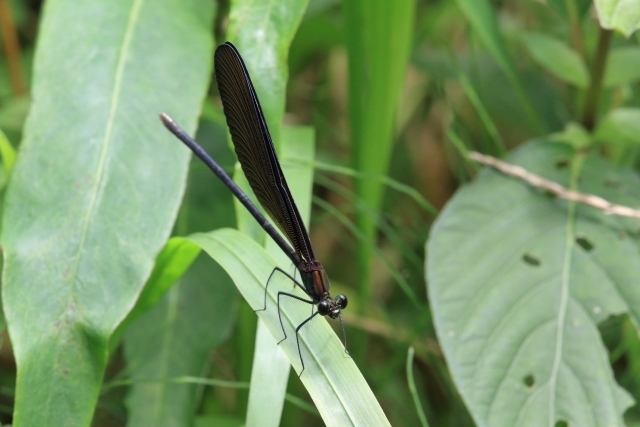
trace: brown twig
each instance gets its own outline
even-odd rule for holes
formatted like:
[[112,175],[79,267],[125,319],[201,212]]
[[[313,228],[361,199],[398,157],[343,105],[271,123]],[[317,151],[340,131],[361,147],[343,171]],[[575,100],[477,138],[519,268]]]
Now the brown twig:
[[520,179],[535,187],[540,188],[566,200],[584,204],[600,210],[607,214],[615,215],[640,219],[640,211],[626,206],[614,204],[598,196],[580,193],[566,188],[556,183],[529,172],[525,168],[507,163],[490,156],[471,151],[469,155],[470,158],[484,165],[492,167],[507,175],[515,177]]
[[20,49],[16,29],[11,14],[9,0],[0,0],[0,29],[2,33],[2,37],[11,81],[14,95],[20,95],[26,92],[26,86],[22,70],[20,54]]

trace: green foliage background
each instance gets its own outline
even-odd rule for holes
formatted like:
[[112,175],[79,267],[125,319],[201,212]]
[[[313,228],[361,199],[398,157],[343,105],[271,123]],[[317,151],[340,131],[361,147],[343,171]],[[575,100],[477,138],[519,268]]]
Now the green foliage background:
[[[472,150],[498,157],[572,190],[635,209],[639,206],[640,85],[639,0],[549,0],[545,2],[470,0],[274,0],[270,1],[0,0],[0,185],[2,193],[2,350],[0,354],[0,423],[18,426],[261,426],[280,425],[585,426],[640,425],[640,363],[639,320],[640,222],[554,196],[493,170],[483,170],[467,156]],[[249,192],[230,145],[212,73],[213,48],[227,39],[233,42],[245,58],[294,196],[309,225],[315,251],[332,279],[332,294],[347,293],[350,303],[344,314],[350,358],[342,349],[339,326],[318,318],[301,332],[305,372],[299,379],[300,363],[293,338],[284,341],[271,287],[265,312],[260,312],[266,279],[275,265],[292,272],[292,266],[216,178],[162,127],[157,114],[168,112]],[[289,338],[309,307],[282,306],[284,326]]]

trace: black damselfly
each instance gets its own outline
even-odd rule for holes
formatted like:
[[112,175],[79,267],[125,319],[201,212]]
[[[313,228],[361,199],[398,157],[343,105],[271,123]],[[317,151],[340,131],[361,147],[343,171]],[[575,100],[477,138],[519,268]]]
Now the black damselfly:
[[288,292],[278,291],[277,296],[278,314],[284,337],[279,343],[287,338],[280,311],[280,297],[288,297],[315,306],[317,310],[295,328],[297,346],[302,367],[299,376],[305,369],[300,345],[299,330],[318,314],[340,320],[344,339],[345,335],[340,311],[347,306],[347,297],[341,294],[333,298],[329,292],[329,280],[322,265],[315,257],[309,237],[280,166],[258,98],[242,58],[233,44],[226,42],[216,49],[214,61],[215,73],[225,115],[237,156],[247,179],[261,205],[287,239],[282,237],[245,194],[226,173],[204,150],[199,144],[188,135],[165,113],[160,116],[165,126],[200,158],[231,191],[291,260],[300,274],[302,284],[278,267],[273,270],[265,288],[265,302],[262,311],[266,309],[267,288],[275,272],[281,273],[294,282],[310,299],[301,298]]

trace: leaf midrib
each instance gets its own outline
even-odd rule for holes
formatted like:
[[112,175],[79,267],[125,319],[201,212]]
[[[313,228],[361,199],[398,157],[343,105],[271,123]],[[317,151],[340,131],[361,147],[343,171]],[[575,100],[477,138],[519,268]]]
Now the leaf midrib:
[[[110,107],[98,162],[96,174],[86,215],[82,220],[82,227],[77,251],[75,256],[76,262],[70,275],[70,281],[72,288],[70,296],[61,314],[62,319],[69,314],[69,307],[76,302],[75,307],[80,306],[77,302],[73,288],[77,282],[78,271],[82,260],[83,251],[89,231],[89,227],[97,207],[100,191],[104,178],[108,156],[107,155],[111,147],[114,123],[122,87],[122,83],[126,61],[131,45],[133,30],[138,20],[144,0],[134,0],[125,29],[122,47],[119,52],[114,79],[114,88],[110,100]],[[45,413],[50,413],[52,394],[48,395]],[[59,368],[60,356],[55,358],[54,366]],[[50,376],[51,386],[57,377]]]
[[[555,403],[557,382],[559,371],[563,356],[563,348],[564,328],[569,298],[569,285],[572,261],[573,246],[575,231],[575,222],[576,202],[568,202],[567,209],[567,218],[565,240],[565,247],[559,305],[554,358],[549,378],[549,427],[553,427],[556,409]],[[577,187],[578,173],[572,173],[570,189],[575,190]]]

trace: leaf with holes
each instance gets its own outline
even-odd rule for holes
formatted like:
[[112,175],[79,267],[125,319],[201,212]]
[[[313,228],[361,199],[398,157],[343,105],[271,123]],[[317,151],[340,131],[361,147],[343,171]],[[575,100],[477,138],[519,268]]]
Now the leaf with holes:
[[[639,239],[640,221],[611,216],[584,205],[576,205],[551,197],[539,190],[492,170],[484,170],[474,183],[463,188],[447,206],[434,226],[428,245],[428,271],[429,295],[438,335],[454,379],[478,426],[608,426],[624,424],[622,414],[634,401],[616,382],[597,325],[610,316],[627,313],[638,329],[640,322],[640,289],[637,284],[640,261]],[[640,178],[631,171],[615,167],[596,156],[587,156],[575,180],[581,193],[595,194],[613,202],[633,207],[640,199]],[[569,165],[580,156],[567,146],[547,141],[537,141],[523,146],[508,161],[568,187],[571,173]]]

